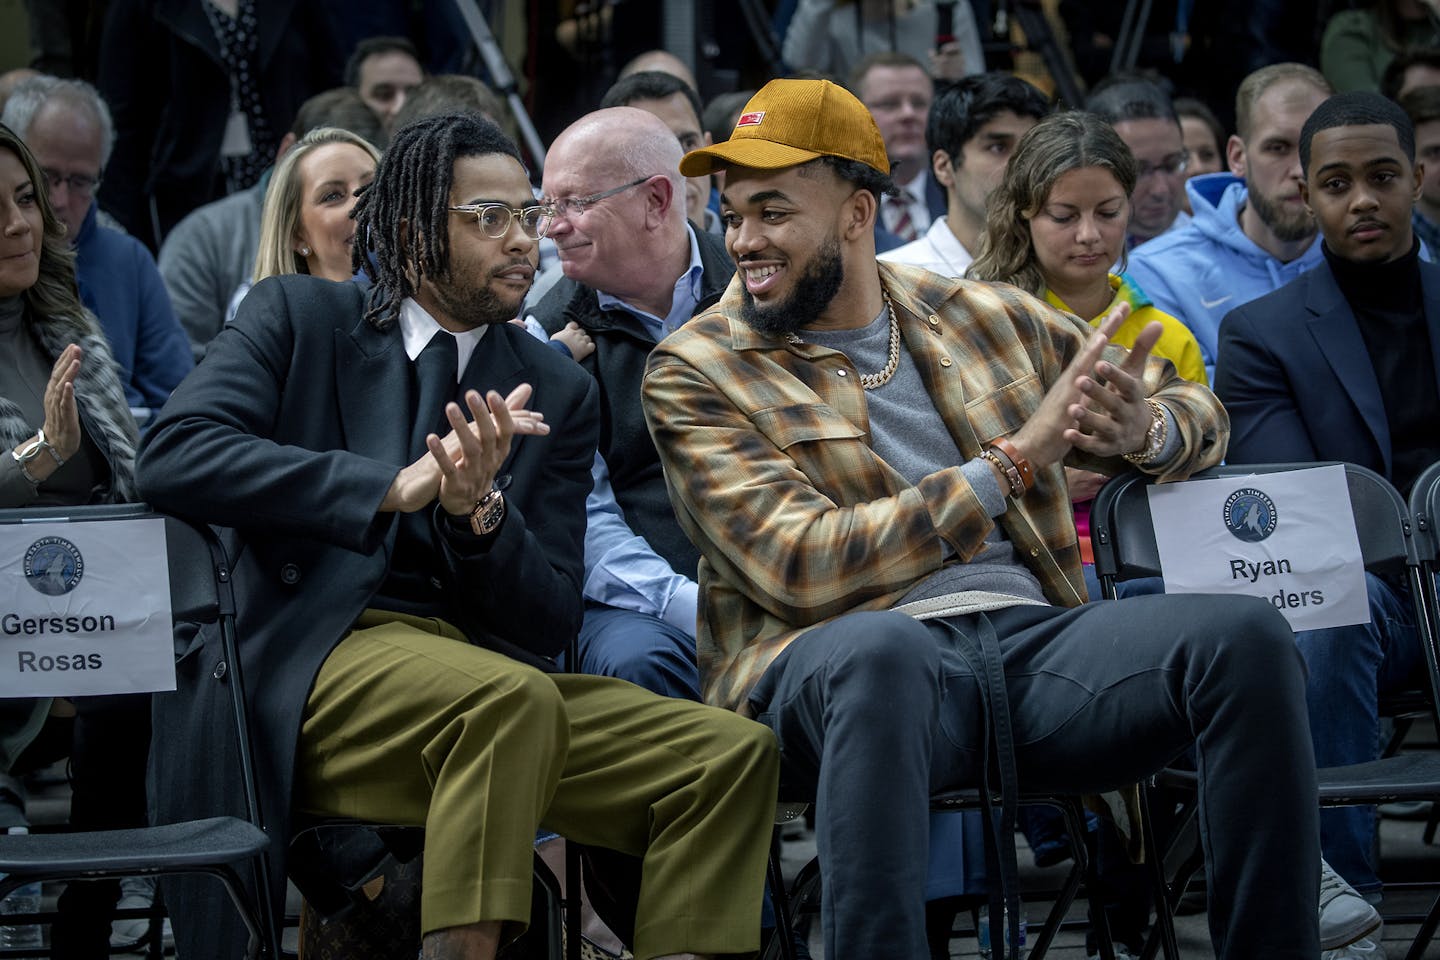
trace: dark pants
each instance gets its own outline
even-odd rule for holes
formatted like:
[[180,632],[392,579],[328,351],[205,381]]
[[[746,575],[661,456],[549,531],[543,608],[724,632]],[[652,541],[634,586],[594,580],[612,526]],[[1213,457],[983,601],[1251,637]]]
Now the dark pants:
[[663,696],[697,701],[701,699],[694,637],[656,617],[634,611],[587,602],[578,640],[579,666],[576,672],[623,679]]
[[[1033,791],[1103,792],[1144,778],[1193,745],[1200,774],[1200,826],[1211,896],[1209,915],[1216,956],[1222,960],[1254,957],[1315,959],[1319,950],[1316,922],[1319,861],[1315,776],[1306,715],[1303,667],[1287,622],[1264,600],[1202,596],[1160,596],[1092,604],[1075,609],[1023,606],[988,613],[1002,651],[1021,789]],[[814,797],[817,803],[817,844],[824,877],[822,914],[827,957],[885,957],[906,960],[927,958],[923,905],[931,791],[979,783],[983,720],[979,685],[960,651],[977,617],[923,623],[889,611],[848,615],[800,636],[770,667],[750,698],[757,717],[774,729],[782,747],[782,797]]]

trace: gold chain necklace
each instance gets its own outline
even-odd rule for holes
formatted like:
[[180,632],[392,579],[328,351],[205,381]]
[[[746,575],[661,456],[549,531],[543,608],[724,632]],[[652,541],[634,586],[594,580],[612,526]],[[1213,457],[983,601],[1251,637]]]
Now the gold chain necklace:
[[[860,382],[863,389],[873,390],[887,383],[897,371],[900,355],[901,335],[897,317],[889,293],[882,287],[882,296],[889,315],[889,329],[888,358],[885,367],[878,373],[860,375]],[[787,341],[792,344],[805,343],[797,334],[790,332],[785,334]]]

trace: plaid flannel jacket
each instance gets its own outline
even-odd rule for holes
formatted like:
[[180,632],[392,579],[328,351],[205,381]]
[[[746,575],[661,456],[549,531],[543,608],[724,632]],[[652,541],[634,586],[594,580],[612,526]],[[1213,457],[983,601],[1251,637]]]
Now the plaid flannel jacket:
[[[912,486],[870,450],[865,396],[858,373],[842,352],[758,333],[741,319],[739,274],[715,308],[664,339],[651,354],[643,386],[644,408],[679,522],[701,551],[698,650],[704,694],[709,703],[743,711],[747,694],[773,659],[801,632],[848,612],[886,608],[942,565],[942,540],[955,550],[950,562],[965,562],[979,550],[993,523],[956,464],[941,468]],[[966,458],[979,456],[983,444],[1018,431],[1094,329],[1009,285],[949,279],[909,266],[879,263],[880,277],[892,300],[907,347],[949,432]],[[998,521],[1053,603],[1072,607],[1085,601],[1075,526],[1060,463],[1036,471],[1035,487],[1021,499],[1013,499]],[[1210,390],[1179,378],[1170,362],[1151,356],[1145,374],[1147,392],[1165,404],[1177,422],[1180,444],[1172,457],[1148,468],[1163,480],[1178,479],[1221,461],[1228,437],[1228,417]],[[1122,459],[1101,460],[1073,451],[1066,463],[1112,474],[1128,467]],[[1124,349],[1112,346],[1106,357],[1119,361]]]

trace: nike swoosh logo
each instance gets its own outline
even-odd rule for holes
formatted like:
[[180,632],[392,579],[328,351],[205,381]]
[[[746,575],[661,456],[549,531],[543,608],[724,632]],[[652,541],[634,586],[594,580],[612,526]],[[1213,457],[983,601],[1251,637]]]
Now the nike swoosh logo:
[[1200,301],[1203,308],[1209,309],[1220,305],[1232,299],[1234,295],[1229,295],[1213,300],[1207,300],[1202,297]]

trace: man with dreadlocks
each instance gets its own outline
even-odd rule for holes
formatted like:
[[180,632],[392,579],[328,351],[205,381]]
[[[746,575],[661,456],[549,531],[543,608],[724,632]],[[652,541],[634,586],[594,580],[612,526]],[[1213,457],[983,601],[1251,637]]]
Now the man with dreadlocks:
[[[355,285],[296,275],[261,282],[209,349],[198,374],[179,388],[151,434],[138,470],[144,495],[160,509],[229,528],[261,795],[272,845],[272,898],[280,904],[291,810],[426,827],[421,918],[425,958],[493,958],[505,923],[529,918],[533,836],[541,824],[576,840],[644,858],[632,947],[638,957],[753,952],[758,942],[760,895],[775,794],[774,740],[765,728],[700,705],[655,696],[616,679],[552,673],[549,661],[578,630],[584,512],[596,439],[596,389],[590,377],[506,320],[514,316],[533,275],[529,256],[552,216],[533,196],[515,147],[494,125],[471,114],[418,121],[400,132],[356,207],[356,264],[372,247],[376,263],[369,303]],[[161,780],[182,784],[158,796],[162,816],[204,814],[236,794],[223,764],[190,773],[204,725],[195,721],[214,691],[212,638],[202,634],[178,668],[179,694],[162,707],[177,714],[157,752]],[[190,956],[217,955],[216,916],[176,910],[177,934],[196,936]]]

